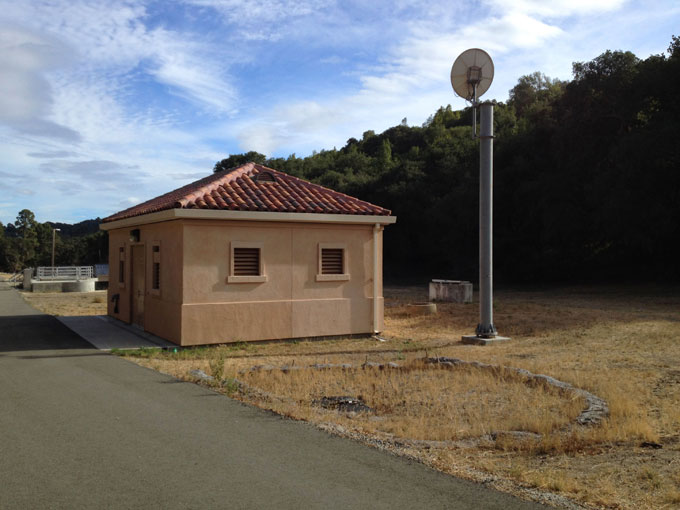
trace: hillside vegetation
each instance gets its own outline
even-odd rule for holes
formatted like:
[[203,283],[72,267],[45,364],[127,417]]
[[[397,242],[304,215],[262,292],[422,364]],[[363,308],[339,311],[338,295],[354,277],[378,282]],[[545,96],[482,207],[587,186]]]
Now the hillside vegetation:
[[[667,55],[653,55],[642,61],[629,51],[608,51],[589,62],[574,63],[572,81],[557,81],[538,73],[521,77],[506,102],[495,106],[494,232],[496,277],[509,282],[558,280],[679,279],[680,270],[670,245],[676,245],[680,230],[680,145],[676,140],[680,127],[680,38],[673,36]],[[443,106],[420,127],[401,124],[378,134],[367,130],[360,139],[351,138],[341,149],[324,150],[307,157],[269,158],[255,152],[234,155],[215,164],[216,172],[251,160],[392,209],[399,222],[387,229],[385,237],[386,277],[444,277],[476,280],[478,233],[478,143],[471,138],[471,108],[459,111]]]
[[[0,271],[15,272],[27,267],[47,266],[51,265],[53,237],[54,236],[55,265],[91,265],[108,261],[108,237],[105,232],[99,230],[100,219],[86,220],[73,225],[62,223],[38,222],[32,210],[24,209],[18,213],[16,221],[5,226],[0,223]],[[60,229],[55,234],[52,229]]]

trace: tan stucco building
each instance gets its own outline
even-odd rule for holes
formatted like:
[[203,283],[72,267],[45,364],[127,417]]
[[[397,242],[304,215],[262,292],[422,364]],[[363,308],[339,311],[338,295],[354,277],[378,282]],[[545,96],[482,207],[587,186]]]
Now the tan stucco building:
[[382,263],[382,239],[384,226],[397,221],[388,210],[260,165],[249,163],[240,167],[215,174],[104,219],[101,228],[109,232],[109,266],[108,314],[182,346],[231,342],[375,333],[383,328]]

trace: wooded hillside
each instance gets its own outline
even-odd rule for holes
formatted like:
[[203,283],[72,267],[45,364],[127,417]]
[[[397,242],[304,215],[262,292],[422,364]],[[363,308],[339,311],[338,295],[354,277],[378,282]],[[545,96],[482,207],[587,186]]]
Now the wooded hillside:
[[[16,221],[5,226],[0,223],[0,271],[16,272],[28,267],[51,266],[53,236],[54,234],[55,265],[69,266],[74,265],[92,265],[108,261],[108,237],[105,232],[99,230],[100,219],[86,220],[73,225],[62,223],[38,222],[32,210],[24,209],[18,213]],[[53,234],[55,228],[60,230]]]
[[[564,83],[537,73],[522,77],[510,93],[510,100],[495,106],[494,223],[495,276],[500,281],[515,282],[667,279],[680,277],[675,249],[680,229],[680,38],[673,37],[668,53],[641,60],[630,52],[608,51],[589,62],[573,64],[573,80]],[[360,139],[351,138],[342,149],[324,150],[307,157],[270,158],[254,152],[232,156],[215,164],[216,171],[252,160],[391,209],[399,221],[385,230],[385,269],[387,279],[431,277],[477,280],[478,228],[478,142],[471,138],[471,110],[456,111],[443,106],[421,127],[406,126],[406,121],[379,134],[367,130]]]

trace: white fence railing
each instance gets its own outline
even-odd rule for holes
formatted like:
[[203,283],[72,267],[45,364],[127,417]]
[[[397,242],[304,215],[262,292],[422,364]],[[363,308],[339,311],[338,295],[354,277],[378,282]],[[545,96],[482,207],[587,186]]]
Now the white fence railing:
[[57,266],[59,267],[46,266],[46,267],[37,267],[37,280],[79,280],[93,277],[93,266]]

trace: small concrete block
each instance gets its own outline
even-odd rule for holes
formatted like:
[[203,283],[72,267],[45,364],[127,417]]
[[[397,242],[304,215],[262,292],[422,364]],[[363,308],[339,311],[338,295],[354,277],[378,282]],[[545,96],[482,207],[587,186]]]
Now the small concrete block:
[[508,337],[497,336],[492,338],[487,338],[481,337],[474,335],[466,335],[462,337],[461,341],[463,344],[476,345],[490,345],[496,343],[508,341],[511,339]]
[[32,284],[33,268],[27,268],[25,269],[24,270],[23,289],[28,291],[32,291]]
[[471,303],[473,296],[473,287],[470,282],[457,280],[448,280],[434,279],[429,284],[429,301],[435,301],[465,303]]

